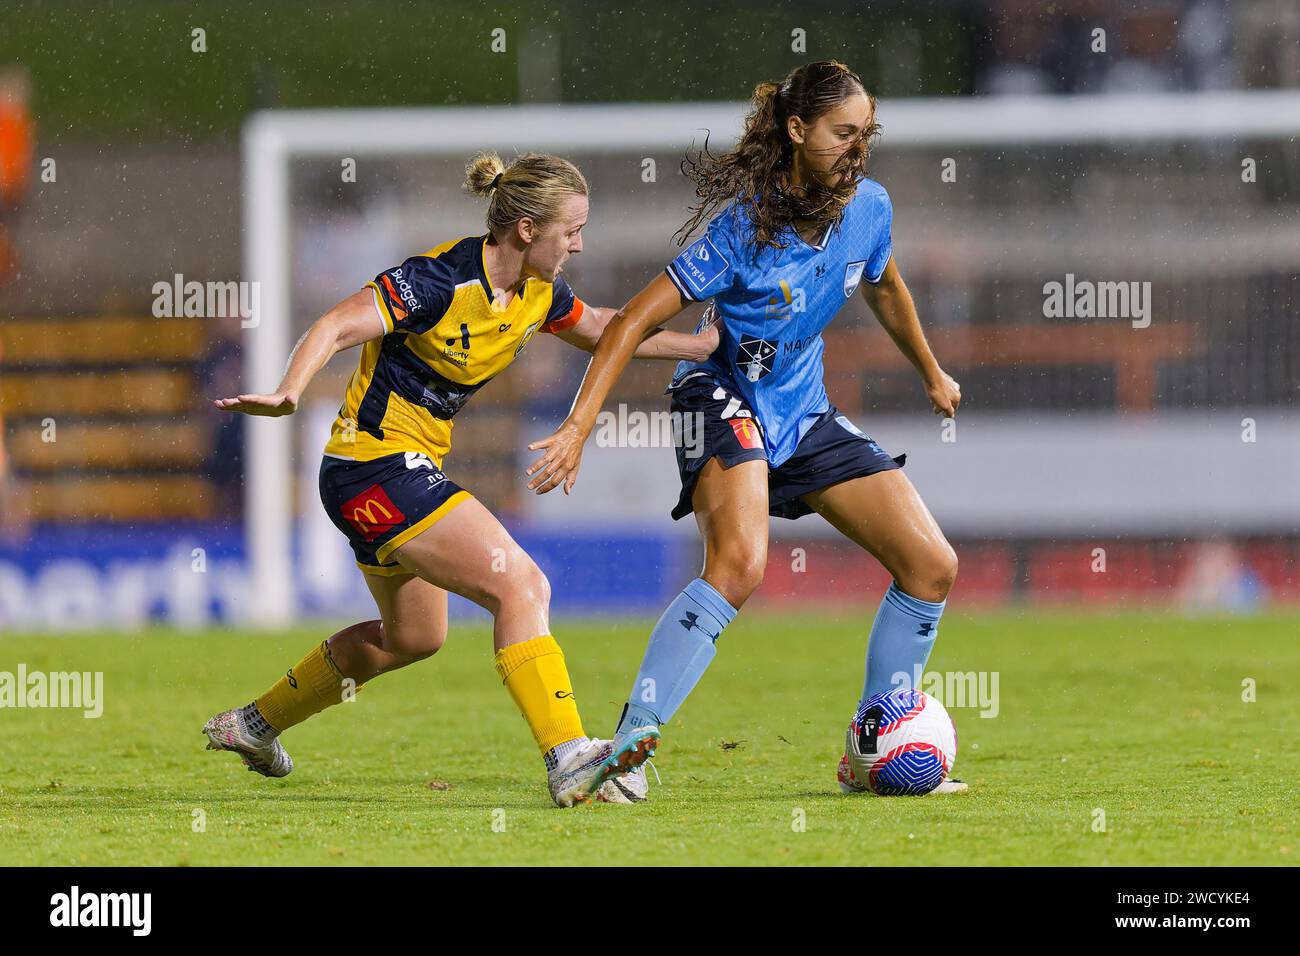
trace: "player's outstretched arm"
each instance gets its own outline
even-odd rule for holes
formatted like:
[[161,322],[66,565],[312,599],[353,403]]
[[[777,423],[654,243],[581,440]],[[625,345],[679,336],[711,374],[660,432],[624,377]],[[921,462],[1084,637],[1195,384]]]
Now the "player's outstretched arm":
[[922,330],[914,303],[892,255],[879,282],[874,284],[862,282],[863,294],[875,315],[904,356],[914,365],[921,377],[935,412],[950,417],[955,415],[961,400],[960,388],[957,382],[940,367],[930,348]]
[[273,394],[242,394],[234,398],[215,399],[212,404],[219,409],[247,414],[274,417],[292,414],[296,409],[301,395],[312,378],[337,353],[384,334],[385,328],[375,304],[373,291],[366,287],[342,301],[314,323],[299,340],[291,355],[284,377]]
[[[686,333],[652,328],[634,352],[633,358],[704,362],[719,345],[719,331],[716,322],[709,322],[697,333]],[[605,329],[618,310],[609,308],[587,307],[580,322],[568,330],[558,333],[558,337],[584,351],[594,353]]]
[[612,388],[647,334],[680,313],[687,306],[677,288],[666,274],[660,274],[610,319],[600,338],[569,415],[556,432],[544,439],[531,443],[528,449],[545,453],[527,469],[530,490],[542,495],[563,484],[566,495],[570,492],[576,480],[584,444],[594,426],[599,411]]

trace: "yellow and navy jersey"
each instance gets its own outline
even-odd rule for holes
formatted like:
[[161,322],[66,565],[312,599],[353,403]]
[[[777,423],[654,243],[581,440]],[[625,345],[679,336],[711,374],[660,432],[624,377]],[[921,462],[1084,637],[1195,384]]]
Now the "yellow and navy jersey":
[[365,342],[324,453],[333,457],[367,461],[398,452],[422,452],[440,465],[451,446],[452,417],[480,387],[511,364],[538,330],[561,333],[581,320],[585,307],[561,276],[552,283],[529,277],[505,309],[495,306],[484,262],[485,235],[447,242],[384,271],[369,283],[385,328],[384,336]]

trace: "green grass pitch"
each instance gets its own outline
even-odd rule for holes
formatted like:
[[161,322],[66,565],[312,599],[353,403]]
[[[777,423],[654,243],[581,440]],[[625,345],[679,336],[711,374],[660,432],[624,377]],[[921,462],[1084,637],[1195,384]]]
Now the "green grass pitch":
[[[839,795],[833,774],[857,691],[870,612],[832,616],[743,614],[724,637],[711,672],[666,731],[649,805],[553,808],[531,737],[493,671],[487,628],[455,624],[445,649],[432,659],[374,681],[353,704],[339,705],[284,735],[297,769],[279,782],[245,772],[235,755],[204,751],[199,728],[212,712],[249,701],[323,636],[317,627],[276,635],[227,632],[0,636],[0,669],[104,671],[105,711],[98,720],[70,710],[0,709],[0,865],[652,864],[1011,865],[1295,864],[1300,858],[1295,780],[1300,769],[1300,617],[1185,618],[1148,614],[1088,616],[1056,611],[946,617],[930,670],[999,672],[999,714],[984,719],[976,708],[952,708],[961,741],[956,773],[972,785],[968,795],[893,799]],[[556,624],[589,732],[608,735],[643,651],[647,621],[560,623]],[[1254,680],[1256,701],[1242,700],[1246,679]]]

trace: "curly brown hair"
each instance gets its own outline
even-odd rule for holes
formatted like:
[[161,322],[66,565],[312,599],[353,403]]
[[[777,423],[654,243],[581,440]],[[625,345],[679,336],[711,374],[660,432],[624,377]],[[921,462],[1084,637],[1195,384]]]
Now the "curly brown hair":
[[[743,133],[733,150],[719,156],[709,152],[707,134],[703,148],[683,161],[680,169],[694,184],[697,201],[691,208],[691,216],[675,235],[679,245],[725,204],[740,199],[754,229],[755,251],[765,246],[783,248],[782,232],[796,223],[811,223],[821,227],[839,220],[865,174],[871,143],[882,128],[875,121],[875,97],[867,92],[858,75],[838,61],[818,61],[795,69],[781,83],[761,82],[755,89]],[[834,187],[816,180],[799,189],[788,189],[784,183],[793,162],[793,144],[787,132],[787,122],[793,115],[810,125],[841,102],[855,95],[866,95],[871,103],[871,123],[839,158],[832,170],[840,175]]]

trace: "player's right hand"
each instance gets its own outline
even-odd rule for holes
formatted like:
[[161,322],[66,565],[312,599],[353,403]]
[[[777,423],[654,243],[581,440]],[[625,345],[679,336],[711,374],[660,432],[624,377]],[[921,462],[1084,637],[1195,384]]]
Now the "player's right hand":
[[954,417],[961,402],[961,392],[959,384],[949,375],[945,372],[940,371],[937,380],[927,385],[927,393],[935,413],[950,418]]
[[292,414],[297,408],[297,399],[286,393],[268,395],[254,394],[243,394],[235,398],[217,399],[213,401],[214,407],[223,410],[243,413],[250,415],[277,417]]

